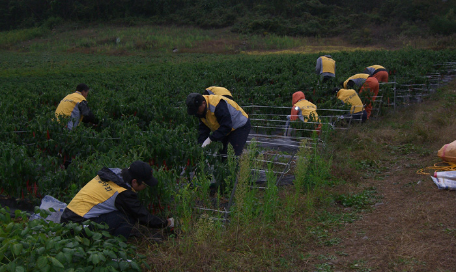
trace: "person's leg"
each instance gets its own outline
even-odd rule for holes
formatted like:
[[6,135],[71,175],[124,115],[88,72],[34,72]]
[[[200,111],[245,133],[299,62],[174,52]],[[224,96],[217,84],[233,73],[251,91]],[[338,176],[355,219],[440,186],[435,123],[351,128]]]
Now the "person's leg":
[[251,126],[250,119],[248,119],[247,123],[242,127],[239,128],[234,131],[232,131],[228,137],[228,141],[232,146],[234,150],[236,156],[240,156],[241,155],[247,140],[249,134],[251,129]]
[[368,84],[366,84],[362,86],[359,92],[360,96],[362,100],[363,104],[365,104],[365,109],[367,116],[366,118],[369,119],[372,109],[371,96],[370,89],[366,85]]
[[228,147],[228,137],[225,137],[222,141],[223,146],[221,150],[219,150],[219,154],[220,152],[222,162],[224,162],[225,161],[227,157]]
[[364,123],[367,119],[367,114],[366,110],[363,110],[362,115],[362,122]]
[[126,238],[128,238],[133,227],[135,222],[132,218],[119,211],[114,211],[109,213],[100,215],[99,217],[94,218],[90,219],[95,222],[100,224],[105,223],[108,225],[110,234],[117,236],[123,236]]

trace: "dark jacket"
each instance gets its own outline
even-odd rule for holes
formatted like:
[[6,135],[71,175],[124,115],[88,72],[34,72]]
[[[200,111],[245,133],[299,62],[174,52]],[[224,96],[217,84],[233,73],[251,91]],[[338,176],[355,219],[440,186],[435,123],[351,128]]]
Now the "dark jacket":
[[[122,169],[116,168],[104,168],[97,172],[98,175],[83,187],[68,205],[64,211],[61,218],[61,223],[70,222],[81,222],[98,216],[102,214],[111,212],[117,210],[132,218],[141,224],[149,227],[160,228],[166,227],[168,223],[167,221],[151,214],[147,210],[140,202],[137,193],[132,189],[130,185],[123,180],[121,173]],[[107,191],[111,196],[105,197]]]

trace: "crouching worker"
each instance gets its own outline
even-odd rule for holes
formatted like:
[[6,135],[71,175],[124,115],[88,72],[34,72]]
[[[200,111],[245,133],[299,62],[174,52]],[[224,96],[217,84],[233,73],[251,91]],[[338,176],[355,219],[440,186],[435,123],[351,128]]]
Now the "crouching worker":
[[344,104],[346,104],[351,106],[350,113],[350,117],[355,120],[360,120],[363,122],[365,122],[367,118],[367,113],[364,109],[364,106],[360,98],[355,90],[351,89],[342,89],[336,88],[333,90],[339,100]]
[[69,118],[68,122],[66,126],[70,131],[79,125],[81,121],[87,123],[98,124],[98,121],[88,106],[87,99],[89,92],[89,87],[85,84],[81,83],[76,87],[76,91],[70,94],[63,98],[56,109],[55,114],[58,121],[60,116],[61,117]]
[[376,78],[364,73],[359,73],[349,78],[342,84],[345,89],[351,88],[356,90],[362,96],[362,101],[366,104],[365,109],[367,113],[367,119],[369,119],[372,113],[373,105],[372,105],[375,101],[379,91],[379,84]]
[[315,127],[315,131],[319,134],[321,131],[321,124],[318,115],[316,111],[317,110],[317,106],[305,99],[305,94],[301,90],[292,94],[292,104],[293,106],[291,110],[291,114],[287,116],[286,130],[285,135],[288,135],[289,122],[297,120],[298,118],[305,123],[310,122],[314,122],[316,123]]
[[196,93],[190,93],[186,99],[187,113],[200,119],[199,126],[199,131],[198,142],[204,147],[214,141],[221,141],[223,144],[223,149],[220,151],[223,158],[226,158],[229,142],[232,146],[237,157],[241,155],[249,134],[251,126],[249,117],[239,105],[232,100],[220,95],[203,95]]
[[388,75],[388,70],[384,67],[380,65],[373,65],[368,67],[367,67],[364,72],[365,73],[367,73],[378,80],[378,82],[388,82],[389,74]]
[[147,163],[140,161],[135,161],[127,168],[122,169],[118,168],[109,168],[105,167],[98,171],[97,176],[87,183],[76,195],[68,205],[64,211],[61,218],[62,223],[74,222],[79,223],[88,220],[101,224],[108,224],[110,234],[117,236],[121,236],[128,238],[133,227],[136,222],[152,228],[174,227],[174,218],[162,219],[151,214],[147,210],[140,202],[137,193],[142,190],[157,185],[158,181],[152,174],[152,169]]

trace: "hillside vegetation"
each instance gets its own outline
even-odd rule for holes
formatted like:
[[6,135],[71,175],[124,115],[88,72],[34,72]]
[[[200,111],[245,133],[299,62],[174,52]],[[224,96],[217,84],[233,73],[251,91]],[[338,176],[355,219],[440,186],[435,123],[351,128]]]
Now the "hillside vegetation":
[[250,0],[246,1],[232,0],[198,0],[194,1],[180,0],[102,0],[95,1],[78,0],[8,0],[0,2],[0,30],[7,31],[17,29],[40,27],[52,29],[67,23],[76,29],[91,24],[114,24],[126,26],[149,24],[160,24],[198,27],[208,29],[226,28],[235,33],[264,35],[271,34],[294,36],[311,36],[326,37],[341,36],[353,43],[362,44],[375,43],[382,39],[395,38],[400,34],[409,37],[443,35],[453,35],[456,31],[456,0],[390,0],[374,1],[352,0],[343,1],[327,0],[287,0],[283,1],[271,0],[266,1]]

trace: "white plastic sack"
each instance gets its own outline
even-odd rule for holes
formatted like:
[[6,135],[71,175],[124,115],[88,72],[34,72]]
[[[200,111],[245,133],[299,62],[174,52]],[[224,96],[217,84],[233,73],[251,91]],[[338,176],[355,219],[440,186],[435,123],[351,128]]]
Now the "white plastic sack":
[[[44,210],[48,210],[52,213],[44,219],[50,221],[52,221],[56,223],[60,223],[60,219],[63,212],[67,205],[67,204],[58,200],[51,196],[47,195],[41,201],[40,209]],[[30,217],[30,221],[31,220],[42,218],[39,215],[35,214]],[[52,208],[56,211],[54,212],[53,212],[48,209]]]
[[435,171],[434,176],[430,176],[439,189],[443,189],[456,190],[456,171],[443,171],[441,172],[436,172]]

